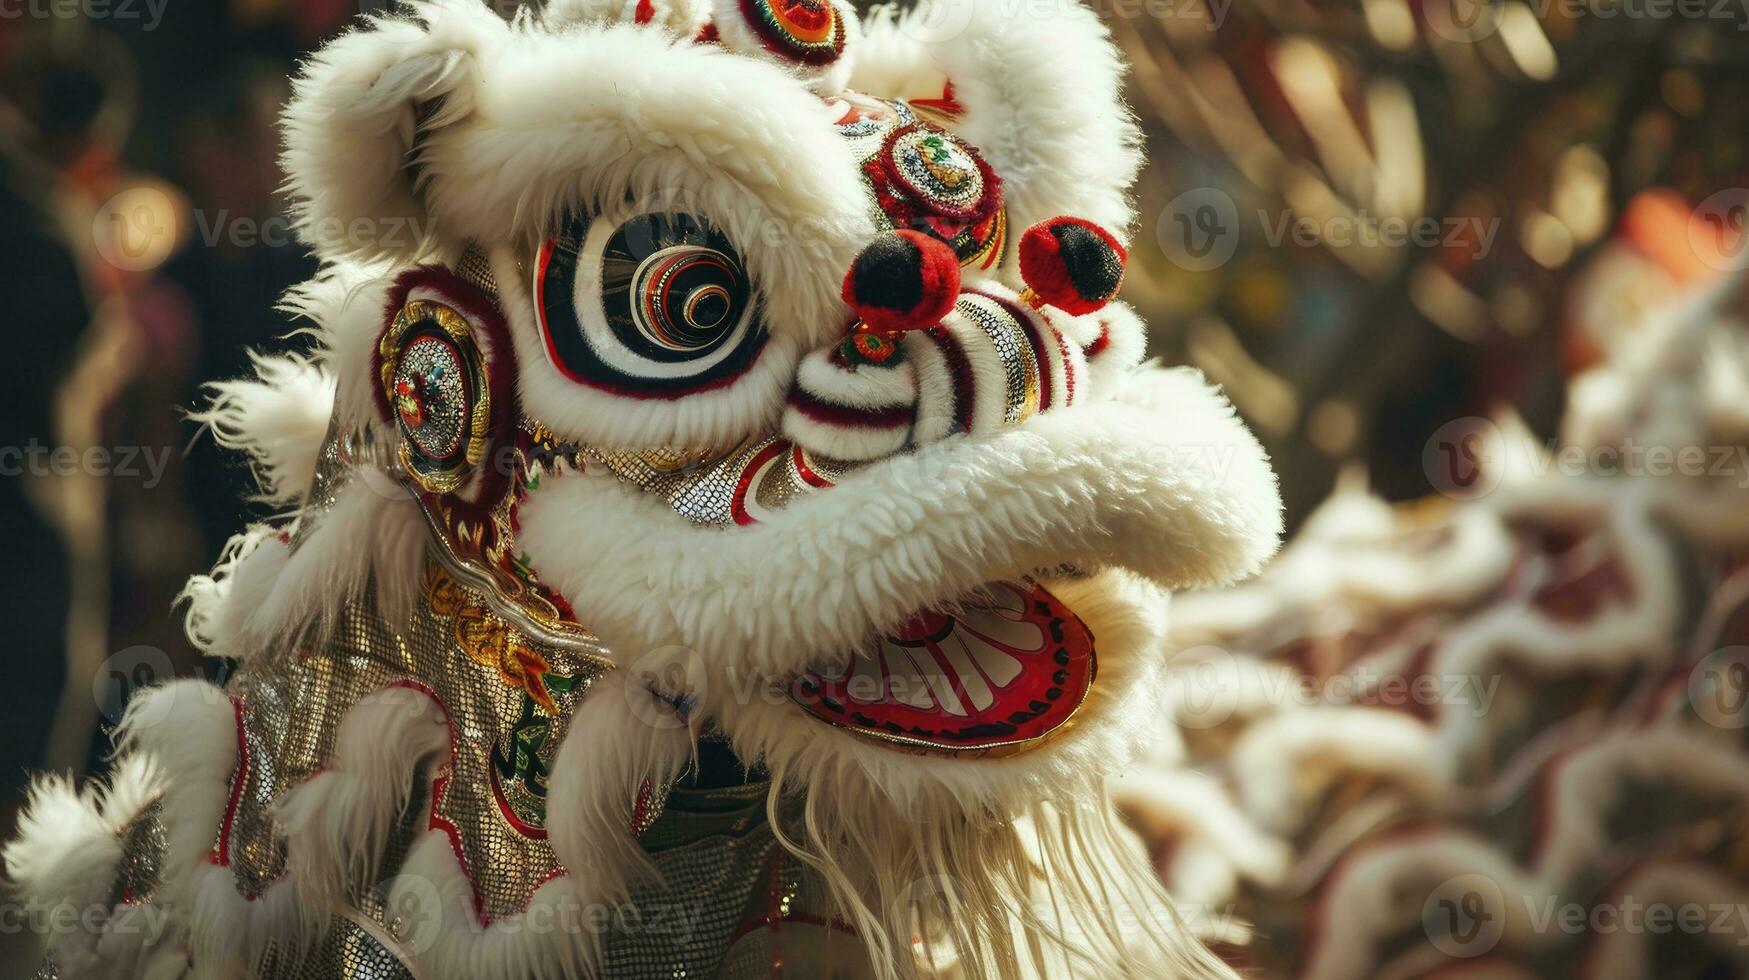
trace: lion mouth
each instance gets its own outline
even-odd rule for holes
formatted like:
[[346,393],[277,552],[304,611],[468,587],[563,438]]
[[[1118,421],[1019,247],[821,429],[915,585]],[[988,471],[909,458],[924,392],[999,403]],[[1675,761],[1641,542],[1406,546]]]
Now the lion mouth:
[[800,674],[791,685],[791,697],[814,716],[858,734],[926,751],[956,753],[1023,750],[1067,726],[1085,698],[1097,671],[1092,631],[1068,606],[1043,587],[1030,581],[989,583],[978,596],[947,611],[922,611],[894,630],[878,636],[864,648]]

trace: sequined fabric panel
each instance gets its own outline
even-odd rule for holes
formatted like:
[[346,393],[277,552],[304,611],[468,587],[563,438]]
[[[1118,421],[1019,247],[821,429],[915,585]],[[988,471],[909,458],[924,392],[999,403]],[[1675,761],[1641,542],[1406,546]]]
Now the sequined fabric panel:
[[321,945],[313,953],[295,962],[286,962],[282,965],[270,963],[262,971],[262,977],[273,977],[277,980],[413,980],[414,975],[402,958],[389,947],[394,941],[382,933],[381,927],[373,921],[360,918],[346,917],[336,919]]
[[677,513],[698,525],[724,527],[759,523],[763,514],[781,507],[797,496],[831,486],[852,468],[850,464],[811,455],[779,436],[751,440],[727,453],[714,456],[676,450],[608,451],[589,448],[577,451],[586,470],[592,463],[641,490],[663,498]]
[[825,968],[827,961],[813,958],[814,947],[790,949],[789,959],[779,936],[789,926],[792,938],[831,920],[825,884],[778,846],[766,820],[767,783],[755,782],[746,785],[704,790],[676,788],[670,794],[666,810],[641,840],[663,878],[662,886],[640,888],[617,914],[606,949],[606,976],[634,980],[693,977],[746,978],[791,975],[814,977],[867,975],[867,951],[845,929],[834,929],[832,957],[844,956],[861,971],[847,973]]
[[147,904],[155,899],[167,844],[166,830],[162,820],[162,805],[160,800],[154,800],[121,831],[120,840],[124,856],[113,892],[113,904]]
[[[446,579],[463,600],[442,614],[423,601],[405,630],[397,634],[371,612],[369,599],[350,604],[326,643],[297,657],[244,665],[230,687],[242,699],[248,764],[243,791],[231,824],[228,856],[242,894],[255,894],[284,874],[283,844],[272,816],[272,803],[287,790],[305,780],[333,756],[340,719],[361,699],[400,681],[428,687],[444,706],[451,723],[455,759],[440,780],[430,823],[454,827],[485,915],[494,919],[519,912],[538,884],[560,869],[544,835],[544,770],[561,739],[571,710],[604,668],[602,662],[532,643],[492,616],[481,594]],[[458,621],[465,615],[486,643],[501,644],[482,648],[458,641]],[[545,697],[553,712],[537,702]]]
[[1041,398],[1037,359],[1025,334],[1025,328],[1013,315],[990,298],[975,294],[961,296],[956,305],[957,311],[975,323],[989,338],[1003,367],[1005,400],[1003,420],[1005,424],[1015,424],[1037,413]]

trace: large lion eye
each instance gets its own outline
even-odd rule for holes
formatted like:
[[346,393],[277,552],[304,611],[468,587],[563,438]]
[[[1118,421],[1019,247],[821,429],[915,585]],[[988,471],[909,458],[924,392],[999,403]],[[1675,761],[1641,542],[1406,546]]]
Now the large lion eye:
[[637,213],[618,221],[599,216],[574,216],[539,252],[535,276],[536,303],[548,355],[555,367],[574,381],[622,394],[643,397],[676,397],[731,381],[749,367],[767,337],[744,267],[725,236],[694,214]]

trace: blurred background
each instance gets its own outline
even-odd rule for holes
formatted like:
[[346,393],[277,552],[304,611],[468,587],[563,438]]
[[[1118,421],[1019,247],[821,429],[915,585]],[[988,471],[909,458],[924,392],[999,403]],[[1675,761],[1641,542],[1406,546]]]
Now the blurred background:
[[[1749,919],[1721,929],[1561,929],[1542,910],[1593,912],[1649,872],[1638,893],[1740,910],[1749,873],[1749,763],[1737,758],[1749,675],[1745,541],[1749,391],[1740,271],[1749,263],[1749,0],[1095,0],[1134,67],[1129,96],[1149,135],[1126,298],[1152,323],[1154,353],[1219,381],[1274,456],[1288,507],[1289,550],[1255,586],[1179,601],[1175,630],[1184,675],[1164,745],[1126,784],[1125,806],[1194,924],[1232,960],[1267,975],[1748,976]],[[0,570],[8,670],[0,693],[0,833],[10,826],[29,770],[89,770],[107,749],[106,730],[133,689],[176,673],[220,674],[184,641],[171,603],[189,572],[206,569],[248,517],[249,472],[183,419],[206,381],[242,373],[250,346],[298,342],[275,301],[314,269],[292,238],[277,194],[275,117],[296,60],[361,12],[358,0],[0,0],[0,250],[9,296],[9,376],[0,388],[0,519],[11,554]]]

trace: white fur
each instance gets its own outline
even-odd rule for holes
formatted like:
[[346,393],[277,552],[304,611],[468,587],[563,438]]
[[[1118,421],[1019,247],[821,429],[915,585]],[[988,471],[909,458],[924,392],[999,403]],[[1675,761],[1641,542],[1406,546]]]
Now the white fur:
[[[542,21],[551,27],[562,28],[572,25],[634,24],[640,0],[552,0],[541,8]],[[709,5],[703,0],[649,0],[653,15],[648,23],[652,28],[665,30],[683,41],[696,37],[709,18]]]
[[1135,369],[1142,362],[1148,338],[1145,324],[1128,304],[1113,300],[1097,312],[1079,317],[1068,317],[1055,310],[1051,312],[1050,319],[1059,325],[1064,334],[1074,339],[1078,334],[1070,332],[1079,327],[1079,346],[1084,352],[1097,341],[1103,331],[1107,343],[1097,355],[1086,355],[1087,372],[1083,384],[1094,397],[1118,384],[1122,375]]
[[306,900],[331,909],[373,887],[390,835],[412,799],[416,785],[429,775],[427,764],[447,757],[450,745],[449,722],[440,705],[424,692],[408,688],[390,688],[371,694],[347,710],[336,737],[336,755],[321,772],[289,791],[275,807],[287,843],[288,878],[297,883]]
[[316,458],[327,430],[334,399],[334,379],[322,366],[300,355],[267,356],[251,354],[256,377],[208,384],[212,397],[207,407],[190,415],[191,419],[209,428],[220,447],[245,452],[253,467],[261,490],[256,500],[280,507],[296,505],[308,491],[313,477]]
[[[679,777],[694,759],[694,733],[668,706],[658,702],[644,686],[644,672],[635,663],[597,680],[576,710],[549,775],[548,834],[555,854],[574,877],[579,895],[589,902],[616,903],[626,899],[633,882],[650,878],[654,871],[631,829],[637,797],[647,784],[652,793],[651,804],[657,804],[666,787]],[[603,745],[617,746],[613,751],[602,752]]]
[[[812,351],[802,359],[792,392],[801,391],[819,402],[872,412],[914,407],[918,397],[915,366],[903,358],[894,366],[862,364],[843,368],[832,361],[832,348]],[[783,414],[782,431],[792,441],[807,450],[834,459],[861,461],[883,458],[903,449],[910,435],[910,412],[900,422],[878,424],[865,419],[864,424],[818,421],[792,402]]]
[[[529,247],[568,209],[634,201],[677,200],[714,221],[736,244],[756,282],[772,332],[818,342],[845,320],[836,286],[858,250],[873,234],[865,190],[824,105],[777,68],[705,45],[678,43],[663,31],[623,25],[552,32],[526,22],[509,25],[467,0],[436,0],[412,6],[423,27],[402,19],[381,19],[373,31],[351,33],[330,44],[307,65],[285,117],[287,145],[284,161],[303,227],[363,217],[370,225],[407,217],[431,226],[445,241]],[[418,257],[431,247],[395,248],[379,239],[328,241],[307,234],[319,254]],[[414,106],[441,98],[441,108],[420,133],[415,165],[422,178],[415,196],[402,168],[414,141]]]
[[521,511],[524,541],[544,580],[560,589],[611,647],[635,651],[679,643],[765,671],[791,671],[821,653],[852,648],[867,635],[994,579],[1011,578],[1062,562],[1125,567],[1168,587],[1217,583],[1250,573],[1273,551],[1280,518],[1273,477],[1254,439],[1193,372],[1154,372],[1136,384],[1153,403],[1143,410],[1118,400],[1047,413],[988,437],[946,440],[848,476],[833,490],[796,500],[764,525],[721,531],[692,527],[657,500],[604,477],[569,476],[544,482]]
[[485,924],[476,917],[470,882],[458,863],[447,834],[434,830],[418,835],[400,872],[390,880],[386,905],[409,924],[397,938],[412,957],[416,975],[431,980],[510,980],[524,976],[565,980],[594,975],[591,957],[599,954],[599,934],[581,934],[565,925],[578,922],[580,904],[569,876],[556,877],[536,890],[523,914]]
[[[1161,909],[1171,907],[1129,842],[1119,840],[1103,780],[1133,759],[1145,720],[1157,714],[1164,597],[1154,585],[1115,570],[1088,579],[1045,582],[1098,636],[1099,679],[1068,728],[1018,755],[974,760],[908,754],[839,729],[808,723],[800,708],[733,675],[693,695],[731,738],[737,757],[764,762],[773,778],[768,805],[783,844],[822,874],[846,919],[872,951],[877,976],[935,975],[907,961],[912,934],[924,936],[971,976],[1013,975],[1018,961],[1051,965],[1050,974],[1112,976],[1126,964],[1146,964],[1160,975],[1225,975]],[[801,800],[804,815],[793,839],[775,816],[791,795]],[[951,881],[946,912],[920,901],[942,880]],[[1113,926],[1123,922],[1142,924],[1133,933]],[[1024,932],[1024,940],[1006,935],[1011,926]],[[1067,937],[1071,954],[1052,935]],[[919,818],[952,813],[950,819]]]
[[1104,27],[1092,11],[1073,0],[1028,5],[1022,15],[1005,6],[966,0],[928,0],[910,13],[872,17],[851,87],[877,96],[913,92],[939,97],[941,90],[923,64],[928,61],[953,84],[954,95],[966,110],[956,129],[978,149],[1002,179],[1011,228],[1021,230],[1057,214],[1084,217],[1123,235],[1134,215],[1127,195],[1141,164],[1140,133],[1122,97],[1123,64]]
[[[50,915],[71,915],[80,929],[51,932],[45,939],[63,978],[100,977],[112,972],[117,961],[129,955],[128,940],[144,940],[145,934],[127,929],[107,904],[119,877],[123,855],[121,833],[162,791],[162,775],[153,760],[134,758],[119,763],[106,785],[92,785],[79,792],[67,777],[42,777],[33,782],[17,825],[17,835],[0,853],[7,874],[9,896],[45,907]],[[95,931],[85,929],[92,909],[103,908],[105,927]]]
[[334,423],[343,432],[361,431],[379,423],[374,393],[379,383],[371,370],[372,356],[385,323],[387,294],[392,280],[387,266],[344,260],[328,263],[315,278],[290,289],[281,303],[281,310],[311,321],[313,334],[322,346],[325,372],[333,377]]
[[1014,755],[976,760],[895,752],[889,745],[809,720],[800,707],[763,689],[767,684],[783,682],[782,674],[755,684],[755,679],[708,670],[709,688],[691,692],[731,738],[741,758],[763,760],[790,773],[798,785],[817,791],[816,780],[854,780],[868,785],[864,791],[847,790],[847,798],[864,798],[870,789],[901,812],[922,812],[924,798],[946,791],[963,806],[999,808],[1036,795],[1060,796],[1067,784],[1088,783],[1121,771],[1147,741],[1140,722],[1157,713],[1162,686],[1159,682],[1166,596],[1155,586],[1124,572],[1109,571],[1085,580],[1051,580],[1043,584],[1086,622],[1096,639],[1098,675],[1071,726],[1035,747]]
[[416,502],[383,475],[355,470],[338,492],[332,508],[303,517],[310,525],[288,544],[273,527],[255,527],[232,541],[212,575],[193,577],[183,594],[191,603],[188,625],[191,638],[210,654],[242,660],[262,654],[289,655],[298,638],[319,634],[332,627],[346,600],[363,595],[366,585],[373,585],[378,608],[392,624],[403,621],[416,597],[429,531]]
[[200,869],[206,868],[226,804],[238,758],[237,718],[231,699],[220,689],[201,680],[186,679],[147,690],[133,698],[117,730],[115,740],[121,757],[137,755],[166,773],[160,813],[167,837],[161,868],[157,902],[171,909],[192,908]]
[[895,367],[860,365],[854,370],[846,370],[833,363],[831,355],[835,347],[814,350],[802,358],[797,370],[796,384],[819,398],[848,406],[871,409],[913,404],[916,399],[915,373],[907,361]]

